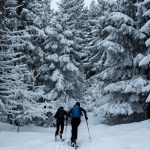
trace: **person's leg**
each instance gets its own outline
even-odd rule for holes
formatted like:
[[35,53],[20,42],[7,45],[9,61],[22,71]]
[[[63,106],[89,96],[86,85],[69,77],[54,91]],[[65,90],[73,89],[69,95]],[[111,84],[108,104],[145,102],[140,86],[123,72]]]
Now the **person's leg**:
[[75,119],[72,119],[71,123],[72,127],[72,131],[71,142],[73,143],[75,140],[75,129],[76,131]]
[[60,127],[61,125],[60,137],[61,139],[62,137],[62,136],[64,128],[64,121],[62,121]]
[[80,119],[77,119],[76,122],[75,126],[75,130],[74,137],[75,141],[77,141],[78,133],[78,127],[80,123]]
[[59,132],[59,127],[60,125],[58,120],[57,119],[56,128],[55,136],[57,136]]

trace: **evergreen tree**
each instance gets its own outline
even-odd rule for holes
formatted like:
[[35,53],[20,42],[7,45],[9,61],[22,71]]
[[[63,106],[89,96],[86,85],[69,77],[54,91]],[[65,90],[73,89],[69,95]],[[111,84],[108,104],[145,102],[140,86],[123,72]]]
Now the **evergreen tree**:
[[[27,34],[31,37],[30,40],[30,44],[27,49],[27,51],[23,52],[27,55],[28,59],[27,63],[30,69],[34,72],[34,77],[38,76],[39,72],[37,72],[38,68],[41,66],[43,59],[43,50],[42,44],[44,41],[46,37],[44,30],[49,24],[51,16],[52,16],[52,12],[50,8],[50,0],[42,0],[44,1],[36,0],[27,0],[24,2],[24,6],[20,12],[19,15],[22,27],[26,30]],[[36,83],[37,85],[41,84],[38,78],[37,77]]]
[[34,83],[34,88],[31,90],[38,92],[40,92],[42,96],[39,100],[38,102],[40,102],[42,106],[43,105],[47,105],[47,101],[48,99],[46,93],[46,88],[47,88],[43,79],[43,77],[41,77],[41,71],[40,69],[43,64],[44,60],[44,48],[43,44],[46,39],[45,29],[48,25],[49,26],[51,18],[53,14],[53,12],[50,8],[51,2],[51,0],[26,0],[23,2],[24,4],[19,14],[18,13],[20,19],[22,28],[26,31],[27,34],[30,38],[30,44],[29,44],[24,52],[27,58],[26,62],[30,70],[31,72],[32,70],[35,79],[33,85]]
[[89,9],[87,13],[87,18],[85,22],[85,29],[84,36],[85,34],[84,44],[85,42],[84,46],[85,54],[86,54],[83,60],[83,62],[86,78],[88,78],[92,76],[94,72],[92,69],[92,64],[89,60],[92,56],[92,55],[94,52],[96,48],[95,45],[96,39],[98,35],[96,34],[97,24],[98,24],[99,10],[97,4],[96,5],[95,1],[92,1],[90,5]]
[[45,29],[45,31],[47,35],[47,37],[43,45],[44,45],[44,62],[40,69],[40,76],[44,82],[47,86],[47,91],[49,99],[53,100],[57,100],[56,103],[61,103],[66,102],[67,98],[74,97],[79,98],[81,95],[81,88],[82,90],[81,82],[83,82],[83,69],[80,57],[81,53],[82,54],[81,50],[82,46],[82,39],[81,28],[82,24],[81,19],[81,14],[83,10],[83,0],[77,1],[73,0],[69,1],[65,0],[62,0],[59,4],[59,9],[55,16],[54,15],[50,23],[50,26]]
[[78,63],[82,63],[80,61],[84,55],[85,55],[84,52],[83,46],[84,40],[84,36],[82,30],[83,32],[84,24],[84,0],[61,0],[59,4],[59,8],[58,13],[61,14],[66,15],[68,16],[67,25],[69,26],[70,30],[72,30],[73,31],[74,41],[76,44],[74,45],[74,49],[76,52],[79,58],[79,60],[76,60],[80,62]]
[[[98,4],[97,4],[93,1],[90,6],[88,16],[89,17],[88,19],[89,29],[87,33],[89,33],[88,35],[88,39],[87,46],[85,47],[88,54],[87,58],[84,59],[84,64],[87,81],[86,79],[85,84],[85,95],[84,100],[85,98],[86,103],[92,103],[92,110],[97,110],[96,108],[98,108],[105,103],[106,103],[104,99],[103,98],[103,94],[102,96],[104,86],[104,82],[99,82],[98,74],[102,71],[102,68],[100,64],[101,58],[105,56],[103,56],[103,51],[100,47],[101,44],[99,43],[103,40],[102,38],[103,36],[102,31],[105,27],[106,26],[105,23],[107,19],[107,14],[112,12],[112,11],[116,9],[116,5],[107,1],[98,1]],[[96,111],[96,115],[97,114],[99,113]]]
[[47,38],[44,43],[45,47],[44,54],[44,62],[40,69],[41,73],[40,75],[44,81],[47,86],[49,99],[53,100],[57,100],[58,104],[59,102],[61,103],[66,102],[66,98],[69,96],[78,97],[81,93],[80,88],[82,79],[82,75],[80,71],[80,63],[75,60],[79,58],[74,49],[75,42],[74,44],[74,40],[73,33],[67,24],[68,19],[66,15],[58,14],[59,15],[53,17],[51,21],[51,27],[47,27],[46,30]]
[[97,5],[94,1],[93,1],[90,6],[89,11],[89,17],[88,24],[90,29],[89,30],[88,35],[89,35],[87,43],[86,49],[89,54],[87,58],[87,59],[84,60],[84,64],[86,72],[85,71],[87,78],[89,78],[96,74],[97,70],[96,67],[96,65],[98,69],[98,67],[96,63],[99,59],[100,56],[102,55],[100,49],[99,51],[99,46],[98,44],[101,39],[102,34],[101,32],[105,25],[106,14],[110,13],[115,10],[116,10],[116,6],[114,3],[103,0],[102,1],[98,1]]
[[[133,114],[140,113],[144,112],[142,105],[141,106],[142,101],[141,96],[143,88],[148,85],[148,81],[144,77],[142,74],[139,74],[138,69],[134,65],[134,58],[139,51],[141,46],[139,41],[143,41],[145,35],[141,33],[138,29],[136,25],[135,18],[136,11],[135,6],[133,1],[119,1],[120,5],[120,12],[116,12],[106,13],[101,17],[99,23],[100,29],[99,31],[100,35],[100,39],[96,42],[98,51],[93,57],[92,59],[98,62],[92,63],[95,67],[97,80],[99,80],[99,85],[102,85],[102,88],[100,90],[102,94],[101,99],[97,99],[97,103],[101,103],[96,114],[101,114],[107,117],[107,119],[111,119],[114,121],[118,121],[113,119],[121,116],[124,118],[129,119],[129,116]],[[128,14],[124,14],[125,11]],[[128,11],[126,10],[131,9]]]
[[[136,12],[137,20],[137,24],[140,30],[145,36],[144,40],[142,44],[142,50],[139,52],[134,60],[134,64],[139,68],[139,73],[143,75],[148,83],[148,85],[143,88],[143,93],[141,97],[142,97],[144,101],[149,102],[150,100],[149,91],[150,93],[150,68],[149,70],[150,64],[150,31],[150,1],[141,0],[136,4],[137,8],[137,14]],[[143,44],[144,42],[144,46]]]
[[80,22],[83,20],[80,20],[80,17],[82,13],[84,4],[84,0],[61,0],[59,4],[59,14],[69,15],[68,16],[68,20],[67,24],[69,25],[71,29],[75,30],[80,29]]
[[18,15],[16,11],[18,7],[18,3],[14,0],[15,1],[6,1],[4,6],[5,8],[3,13],[2,11],[3,16],[0,33],[1,33],[0,38],[1,39],[0,44],[0,53],[1,57],[0,62],[0,75],[1,73],[0,80],[0,92],[1,106],[0,108],[2,117],[7,118],[10,123],[15,123],[18,125],[23,124],[27,121],[31,120],[33,117],[37,116],[44,117],[44,112],[42,115],[42,109],[40,109],[37,102],[36,101],[41,95],[33,92],[32,90],[33,88],[33,84],[34,80],[32,72],[30,72],[26,63],[27,58],[24,52],[25,51],[27,47],[31,45],[30,41],[30,37],[26,31],[27,30],[21,30],[19,29],[20,25],[20,20],[18,19]]

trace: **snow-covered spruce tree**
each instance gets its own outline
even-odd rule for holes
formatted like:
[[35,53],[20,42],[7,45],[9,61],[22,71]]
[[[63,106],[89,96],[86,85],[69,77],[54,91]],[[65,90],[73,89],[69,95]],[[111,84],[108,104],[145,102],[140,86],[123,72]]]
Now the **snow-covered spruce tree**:
[[104,83],[99,81],[97,74],[103,69],[96,63],[99,61],[101,56],[102,56],[103,50],[99,48],[99,44],[102,39],[101,38],[102,35],[101,34],[102,31],[105,26],[105,20],[107,20],[107,18],[104,14],[111,13],[114,9],[115,11],[116,7],[114,3],[106,1],[98,1],[98,5],[94,2],[92,2],[89,8],[89,12],[88,16],[89,18],[88,22],[89,30],[88,38],[89,42],[88,42],[86,47],[85,47],[88,54],[89,54],[87,58],[84,59],[84,63],[86,77],[85,90],[85,96],[84,98],[87,104],[87,106],[91,106],[89,104],[90,102],[92,106],[89,108],[92,112],[92,110],[98,110],[94,108],[96,107],[97,108],[106,102],[104,101],[101,100],[102,95],[102,91]]
[[67,23],[70,27],[72,29],[79,29],[80,27],[80,22],[83,20],[80,20],[80,17],[82,14],[84,4],[84,0],[61,0],[59,4],[59,8],[58,13],[61,14],[68,15],[68,23]]
[[[53,100],[55,100],[60,99],[56,102],[63,102],[67,99],[71,97],[80,97],[81,95],[81,85],[83,69],[81,61],[82,53],[82,33],[80,28],[82,23],[80,17],[81,17],[81,13],[83,9],[83,0],[76,1],[74,0],[63,0],[59,3],[59,7],[58,11],[50,23],[50,26],[46,28],[47,38],[43,44],[45,48],[44,55],[44,61],[43,66],[41,66],[40,74],[39,75],[43,81],[47,84],[47,87],[48,99]],[[52,56],[53,57],[49,57],[47,56]],[[54,76],[56,76],[55,80]]]
[[[30,42],[31,44],[24,53],[27,55],[28,59],[27,63],[30,69],[34,72],[34,77],[38,76],[38,72],[37,71],[40,66],[41,66],[43,59],[42,43],[44,42],[46,36],[44,32],[44,28],[49,24],[52,13],[52,12],[50,9],[50,0],[42,0],[44,1],[38,0],[24,0],[26,1],[22,1],[23,5],[22,9],[18,12],[19,18],[20,16],[21,25],[24,30],[26,30],[27,34],[31,37]],[[40,82],[37,78],[36,83],[37,85],[41,84],[38,82]]]
[[[41,103],[41,107],[43,107],[43,109],[46,105],[50,105],[47,102],[48,99],[47,98],[45,91],[47,91],[47,86],[46,88],[45,83],[42,79],[40,75],[40,69],[39,69],[43,64],[43,54],[44,56],[43,48],[44,50],[43,44],[46,38],[46,34],[45,34],[44,30],[50,23],[51,18],[53,13],[51,9],[50,8],[51,0],[26,0],[24,1],[19,1],[22,3],[19,5],[23,6],[17,12],[20,20],[21,28],[22,30],[26,31],[26,36],[29,36],[30,38],[29,42],[27,42],[31,44],[27,44],[26,48],[24,50],[26,51],[23,51],[27,58],[26,62],[31,72],[33,72],[34,78],[35,80],[34,85],[32,90],[41,94],[41,98],[38,99],[38,102]],[[48,112],[48,108],[51,108],[51,106],[47,106],[47,108],[42,110],[44,114],[47,109]],[[36,120],[40,119],[41,118],[36,118]]]
[[74,41],[74,36],[73,32],[70,28],[70,25],[68,25],[68,21],[69,19],[68,14],[62,14],[58,12],[58,14],[52,18],[51,23],[50,21],[51,26],[50,26],[45,29],[46,35],[47,33],[47,38],[44,43],[45,48],[44,53],[44,60],[43,65],[40,69],[41,73],[40,75],[41,77],[44,81],[47,86],[48,91],[48,98],[51,100],[56,101],[57,105],[57,107],[63,103],[66,103],[66,100],[71,97],[77,97],[77,98],[81,95],[81,91],[82,85],[81,86],[82,78],[82,65],[80,64],[80,60],[75,48],[76,47],[76,43]]
[[[149,70],[150,64],[150,0],[146,0],[140,3],[144,8],[145,10],[143,12],[143,21],[144,19],[143,23],[142,21],[143,25],[140,30],[140,31],[146,35],[145,41],[146,51],[144,55],[145,55],[144,57],[139,64],[141,66],[145,66],[143,65],[147,66],[145,72],[146,70],[145,74],[148,80],[150,80],[150,68]],[[150,99],[148,100],[149,102],[150,100]]]
[[89,78],[91,69],[91,63],[90,65],[89,60],[92,54],[92,53],[90,52],[95,50],[95,44],[94,46],[96,39],[95,39],[97,35],[95,34],[94,34],[96,30],[98,19],[99,14],[99,10],[97,4],[96,5],[95,1],[92,1],[88,10],[87,14],[87,18],[84,22],[85,29],[84,34],[85,38],[84,39],[84,50],[86,55],[83,58],[83,63],[86,76],[86,78]]
[[51,0],[41,0],[43,1],[39,0],[19,0],[21,8],[17,11],[18,15],[22,15],[20,16],[23,22],[24,22],[24,26],[27,25],[25,26],[30,26],[32,25],[37,27],[41,29],[43,27],[45,27],[49,24],[50,20],[51,17],[53,12],[50,7],[51,7]]
[[85,15],[86,11],[84,9],[84,0],[61,0],[59,4],[59,8],[58,13],[61,14],[67,15],[68,17],[67,23],[69,27],[73,32],[72,32],[74,37],[74,41],[76,44],[74,47],[74,49],[79,57],[80,57],[81,60],[83,56],[84,57],[85,54],[84,53],[83,45],[84,41],[84,37],[83,32],[84,27]]
[[85,25],[86,29],[84,35],[85,35],[85,39],[84,41],[85,43],[84,48],[86,56],[84,57],[83,62],[85,76],[86,78],[84,86],[84,96],[83,98],[86,104],[88,112],[89,111],[93,111],[94,106],[98,104],[96,104],[96,99],[100,99],[101,93],[100,89],[101,86],[98,81],[95,77],[95,69],[93,69],[93,61],[90,61],[93,55],[95,55],[97,52],[97,42],[100,38],[99,31],[99,25],[98,18],[102,16],[104,12],[100,6],[101,5],[97,6],[99,5],[93,1],[92,1],[89,7],[87,14],[87,20],[85,21]]
[[109,13],[115,10],[116,10],[117,5],[116,7],[115,3],[106,1],[106,0],[98,1],[98,3],[94,3],[96,2],[94,1],[93,0],[89,8],[88,17],[88,22],[87,20],[88,27],[87,36],[88,34],[87,40],[86,38],[87,43],[85,47],[86,51],[88,54],[88,55],[84,60],[84,65],[85,69],[86,77],[89,78],[94,75],[95,75],[96,71],[94,66],[94,62],[95,62],[98,60],[95,58],[98,53],[100,53],[99,49],[97,44],[101,38],[101,31],[104,27],[105,17],[103,17],[105,13]]
[[145,102],[146,99],[146,102],[150,102],[150,94],[149,96],[150,90],[150,0],[141,0],[140,2],[136,3],[137,9],[137,23],[139,28],[141,32],[145,34],[145,38],[144,41],[145,47],[144,45],[142,51],[140,51],[139,55],[138,53],[134,61],[135,66],[139,67],[139,73],[143,75],[147,81],[148,83],[148,85],[147,86],[143,88],[142,98],[143,98]]
[[5,49],[3,46],[3,51],[0,53],[1,57],[1,61],[0,59],[1,64],[0,69],[1,67],[0,87],[0,93],[1,105],[0,109],[1,115],[1,121],[6,121],[6,118],[8,123],[10,123],[18,125],[23,125],[33,119],[31,118],[36,116],[41,115],[38,111],[38,105],[35,100],[38,98],[38,95],[29,90],[30,85],[28,84],[27,83],[31,77],[31,73],[27,70],[27,66],[21,63],[19,65],[18,60],[21,61],[23,57],[21,53],[16,53],[11,50],[11,52],[10,53],[8,49],[7,53]]
[[18,19],[18,16],[16,12],[16,8],[18,8],[17,1],[5,1],[3,16],[3,19],[1,24],[1,28],[0,33],[1,31],[0,49],[0,53],[1,57],[0,62],[0,75],[1,73],[0,80],[0,90],[1,108],[0,106],[1,117],[8,119],[7,121],[10,121],[10,123],[15,123],[18,125],[25,124],[27,121],[32,120],[32,117],[39,116],[44,117],[44,115],[40,112],[42,111],[36,102],[39,96],[39,94],[32,91],[31,90],[33,81],[34,81],[32,72],[28,71],[28,67],[25,63],[27,58],[24,52],[28,45],[30,45],[29,38],[31,36],[28,36],[27,32],[23,30],[19,30],[20,23]]
[[[120,12],[114,12],[107,14],[100,18],[101,20],[99,25],[103,27],[100,31],[101,36],[99,42],[97,43],[99,51],[95,56],[95,60],[98,60],[94,64],[97,74],[98,80],[100,83],[104,83],[104,89],[102,98],[97,100],[99,103],[104,102],[104,104],[98,107],[95,114],[100,114],[105,116],[109,121],[113,121],[114,123],[131,121],[131,118],[135,120],[140,118],[138,114],[143,113],[143,108],[141,103],[143,103],[141,96],[143,88],[148,84],[147,80],[138,72],[138,68],[135,67],[133,62],[134,58],[139,51],[141,46],[139,41],[142,41],[145,37],[145,35],[141,33],[138,29],[134,20],[135,18],[136,11],[130,13],[129,14],[130,10],[135,10],[135,6],[133,1],[128,2],[123,0],[124,6],[120,4]],[[124,7],[128,15],[124,14]],[[137,118],[133,118],[129,116],[134,116],[134,117],[138,116]],[[123,3],[120,1],[121,4]]]
[[[23,26],[27,32],[31,37],[30,41],[31,45],[30,45],[25,53],[28,59],[27,58],[27,62],[26,62],[29,68],[33,73],[35,80],[34,85],[35,85],[33,90],[41,94],[41,98],[38,99],[38,101],[44,109],[42,110],[44,114],[49,111],[53,112],[52,103],[49,103],[50,99],[49,100],[46,94],[48,90],[47,89],[46,83],[42,79],[40,75],[40,69],[43,64],[44,59],[43,54],[44,56],[43,48],[44,50],[43,44],[46,38],[46,34],[45,34],[44,30],[50,23],[51,18],[53,14],[53,12],[50,8],[51,0],[26,0],[25,3],[25,4],[21,12],[20,13],[20,19]],[[41,126],[43,123],[42,118],[34,118],[39,122],[38,125],[41,121]],[[41,120],[40,122],[37,120]],[[45,108],[43,107],[48,106]]]

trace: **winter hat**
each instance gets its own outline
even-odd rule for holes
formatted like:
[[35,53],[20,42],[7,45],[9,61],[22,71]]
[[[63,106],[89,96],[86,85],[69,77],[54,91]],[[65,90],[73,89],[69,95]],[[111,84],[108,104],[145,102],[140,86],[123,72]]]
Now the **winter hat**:
[[64,108],[61,106],[59,109],[63,110]]
[[76,105],[80,106],[80,103],[78,102],[76,102]]

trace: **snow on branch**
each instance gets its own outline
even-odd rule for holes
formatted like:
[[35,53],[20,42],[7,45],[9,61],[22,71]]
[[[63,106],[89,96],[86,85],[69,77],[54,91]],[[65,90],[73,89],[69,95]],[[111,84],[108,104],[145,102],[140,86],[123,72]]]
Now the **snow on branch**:
[[150,93],[146,100],[146,102],[150,102]]
[[150,17],[150,9],[146,11],[143,15],[143,17]]
[[120,29],[119,29],[124,35],[129,34],[127,35],[133,36],[134,39],[144,39],[145,38],[145,34],[141,33],[139,30],[134,28],[134,27],[126,25],[127,24],[122,24]]
[[53,75],[51,77],[52,81],[54,81],[63,80],[64,78],[60,71],[57,69],[53,72]]
[[118,54],[119,53],[123,53],[125,51],[123,47],[119,44],[106,40],[105,40],[101,42],[101,44],[107,51],[112,52]]
[[150,38],[148,39],[147,39],[145,43],[146,47],[150,47]]
[[62,62],[68,63],[70,61],[70,57],[66,54],[67,55],[63,55],[59,57],[60,64]]
[[148,6],[150,4],[150,0],[144,0],[144,2],[142,2],[143,7],[144,6]]
[[101,106],[98,111],[100,111],[98,112],[104,115],[109,114],[115,115],[114,116],[122,114],[120,115],[131,115],[133,112],[132,108],[130,103],[126,102],[122,103],[119,102],[115,103],[109,103],[111,102],[107,103]]
[[72,71],[79,72],[79,70],[74,64],[70,62],[70,63],[67,64],[66,67],[69,71]]
[[111,105],[108,109],[108,112],[112,114],[117,115],[121,114],[124,115],[124,114],[127,115],[131,115],[133,112],[132,108],[130,104],[131,103],[126,102],[122,103],[119,102],[112,104]]
[[134,59],[133,61],[135,66],[139,65],[139,62],[145,57],[141,54],[138,54]]
[[108,19],[109,20],[113,21],[117,26],[120,26],[122,24],[127,24],[133,26],[134,24],[134,20],[128,16],[119,12],[113,12],[111,13],[110,14],[110,15]]
[[45,58],[50,61],[58,62],[59,60],[58,54],[55,53],[55,54],[50,55]]
[[150,20],[146,22],[144,26],[139,30],[144,33],[148,36],[150,36]]
[[142,66],[149,65],[150,63],[150,54],[146,56],[139,62],[139,63],[140,68]]
[[125,94],[130,93],[135,93],[139,94],[143,92],[143,88],[147,86],[148,85],[148,81],[144,80],[142,77],[138,77],[140,78],[130,80],[122,81],[110,84],[104,88],[104,91],[107,93],[116,93],[114,92],[119,93],[127,93]]

